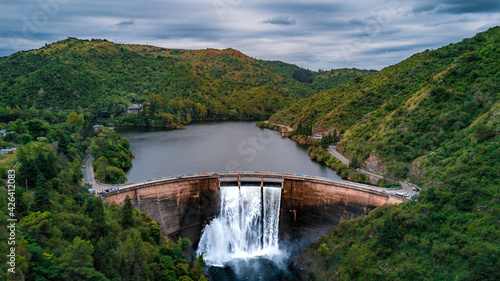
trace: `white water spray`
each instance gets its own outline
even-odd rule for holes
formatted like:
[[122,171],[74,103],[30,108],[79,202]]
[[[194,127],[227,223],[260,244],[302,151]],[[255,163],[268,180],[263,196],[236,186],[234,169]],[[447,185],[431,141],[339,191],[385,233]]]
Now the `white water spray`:
[[219,216],[203,229],[196,255],[203,253],[206,264],[212,266],[223,266],[229,262],[238,259],[246,260],[257,257],[263,257],[276,261],[284,259],[285,253],[280,250],[278,244],[279,214],[281,198],[281,188],[264,187],[262,191],[260,187],[245,186],[247,187],[227,186],[220,188],[221,208]]

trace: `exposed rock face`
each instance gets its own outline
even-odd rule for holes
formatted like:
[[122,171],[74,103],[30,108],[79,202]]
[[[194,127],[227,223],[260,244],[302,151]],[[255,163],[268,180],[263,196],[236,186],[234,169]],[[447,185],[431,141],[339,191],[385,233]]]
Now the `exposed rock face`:
[[409,171],[408,173],[408,177],[411,182],[416,183],[420,183],[425,173],[425,170],[422,164],[425,160],[426,156],[423,156],[418,158],[413,161]]
[[379,180],[379,178],[371,175],[367,175],[370,184],[373,185],[377,186],[377,184]]
[[369,158],[364,161],[362,166],[367,170],[374,173],[378,174],[383,175],[386,173],[387,166],[386,165],[382,163],[382,161],[379,156],[373,153],[371,153],[369,157]]
[[313,125],[312,129],[312,133],[313,135],[318,134],[324,134],[325,129],[324,131],[322,124],[321,126],[321,124],[317,124]]
[[340,133],[340,129],[339,129],[335,127],[330,127],[326,129],[322,126],[321,122],[313,126],[312,130],[312,134],[314,135],[317,134],[326,135],[331,134],[332,136],[335,131],[338,135]]

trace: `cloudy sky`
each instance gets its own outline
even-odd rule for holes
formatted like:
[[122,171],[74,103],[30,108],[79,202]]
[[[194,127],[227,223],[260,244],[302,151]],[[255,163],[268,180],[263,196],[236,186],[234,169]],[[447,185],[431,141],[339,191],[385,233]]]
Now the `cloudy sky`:
[[170,48],[200,49],[209,48],[234,48],[252,57],[270,60],[279,60],[315,70],[348,67],[379,69],[396,63],[418,52],[454,43],[494,26],[500,25],[500,0],[303,0],[185,0],[181,1],[161,0],[120,0],[2,0],[0,7],[0,56],[6,56],[18,51],[39,48],[49,43],[71,37],[84,39],[99,38],[121,43],[146,44]]

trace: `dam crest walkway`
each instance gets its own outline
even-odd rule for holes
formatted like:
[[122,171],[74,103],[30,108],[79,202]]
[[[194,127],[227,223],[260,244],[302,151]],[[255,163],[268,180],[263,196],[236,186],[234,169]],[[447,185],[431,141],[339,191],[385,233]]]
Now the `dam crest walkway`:
[[282,186],[285,179],[290,180],[296,180],[320,183],[348,188],[366,192],[381,194],[405,200],[410,199],[404,197],[390,194],[388,190],[369,185],[342,180],[313,176],[296,174],[255,171],[233,171],[231,172],[213,172],[194,174],[188,174],[165,177],[158,179],[150,179],[142,181],[115,185],[105,184],[94,182],[93,187],[99,195],[106,197],[111,194],[137,189],[173,182],[195,180],[206,178],[215,178],[219,179],[220,184],[226,183],[232,183],[241,186],[242,181],[247,184],[259,185],[259,178],[261,187],[266,183],[277,184]]

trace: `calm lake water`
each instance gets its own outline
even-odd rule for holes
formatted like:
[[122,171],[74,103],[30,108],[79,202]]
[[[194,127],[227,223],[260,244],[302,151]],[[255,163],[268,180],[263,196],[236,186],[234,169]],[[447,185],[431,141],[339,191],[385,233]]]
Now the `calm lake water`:
[[249,171],[281,172],[341,179],[334,170],[309,159],[307,148],[302,146],[287,138],[282,138],[279,132],[256,127],[254,122],[215,122],[194,124],[187,126],[185,130],[167,130],[159,128],[115,128],[119,135],[129,139],[132,152],[136,155],[132,162],[133,166],[125,173],[129,182],[133,182],[162,177],[202,172]]

